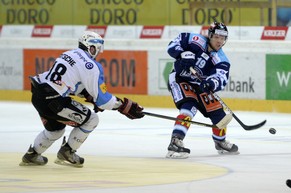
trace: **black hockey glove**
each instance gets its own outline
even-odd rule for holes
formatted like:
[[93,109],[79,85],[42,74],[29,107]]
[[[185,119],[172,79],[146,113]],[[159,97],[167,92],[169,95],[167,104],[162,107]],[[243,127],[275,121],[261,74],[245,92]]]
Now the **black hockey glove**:
[[184,70],[189,71],[190,67],[193,67],[195,63],[195,60],[193,59],[184,59],[184,58],[180,60],[180,64]]
[[139,105],[135,102],[131,101],[130,99],[124,98],[124,99],[121,106],[118,109],[118,111],[122,114],[126,116],[130,119],[138,119],[144,117],[144,114],[142,113],[143,107]]
[[195,54],[189,51],[186,51],[181,53],[181,57],[180,64],[184,70],[189,71],[190,67],[193,67],[195,64]]
[[213,92],[215,88],[215,84],[213,80],[211,79],[207,80],[203,80],[200,84],[200,89],[201,91],[206,93],[209,94],[211,93],[209,92]]

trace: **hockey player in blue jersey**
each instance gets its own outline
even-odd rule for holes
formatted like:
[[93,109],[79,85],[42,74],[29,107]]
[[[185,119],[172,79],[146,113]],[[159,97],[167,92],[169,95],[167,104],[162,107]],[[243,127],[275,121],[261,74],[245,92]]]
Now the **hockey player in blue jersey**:
[[84,142],[89,135],[97,126],[99,122],[98,115],[85,106],[70,97],[71,94],[86,98],[86,101],[94,104],[94,111],[103,110],[115,110],[131,119],[138,119],[144,116],[142,112],[143,107],[127,98],[121,99],[108,92],[104,80],[104,74],[102,65],[95,60],[96,56],[103,51],[104,39],[98,34],[91,31],[85,31],[79,39],[79,48],[64,52],[56,59],[54,65],[50,70],[32,77],[31,80],[32,103],[38,112],[43,124],[44,128],[36,137],[33,143],[22,158],[21,166],[42,165],[47,164],[48,160],[43,154],[53,143],[64,135],[66,124],[73,127],[67,141],[63,138],[63,143],[57,154],[57,158],[55,163],[62,165],[68,165],[76,167],[82,167],[85,159],[77,155],[76,152]]
[[[212,128],[212,136],[215,146],[219,153],[239,154],[237,145],[233,144],[226,140],[226,127],[232,118],[232,114],[226,114],[221,104],[211,93],[222,90],[228,82],[230,63],[222,49],[226,42],[228,37],[228,29],[223,23],[215,22],[208,28],[208,37],[194,33],[181,33],[173,40],[169,43],[167,51],[169,55],[175,59],[173,71],[169,74],[169,87],[175,104],[179,111],[178,119],[188,120],[192,120],[196,114],[198,109],[204,116],[209,118],[216,127]],[[190,149],[184,147],[183,141],[190,126],[187,122],[176,121],[173,129],[170,143],[168,149],[167,158],[187,158],[190,153]],[[190,67],[194,68],[201,80],[200,80],[190,71]]]

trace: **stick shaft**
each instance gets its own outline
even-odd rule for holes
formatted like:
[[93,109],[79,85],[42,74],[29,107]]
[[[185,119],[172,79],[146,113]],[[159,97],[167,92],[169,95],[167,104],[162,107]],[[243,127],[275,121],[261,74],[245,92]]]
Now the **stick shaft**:
[[144,112],[143,110],[143,114],[154,117],[165,119],[176,121],[186,122],[192,124],[203,126],[208,127],[218,127],[215,125],[213,125],[205,123],[199,122],[188,120],[179,119],[177,118],[164,115],[158,114],[148,112]]

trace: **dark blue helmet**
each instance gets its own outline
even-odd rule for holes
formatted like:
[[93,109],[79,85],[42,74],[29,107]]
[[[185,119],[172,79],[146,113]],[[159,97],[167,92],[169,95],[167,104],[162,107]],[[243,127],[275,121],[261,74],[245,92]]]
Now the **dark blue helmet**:
[[214,21],[216,22],[213,22],[210,26],[208,30],[208,37],[211,38],[212,38],[213,34],[222,35],[220,36],[225,36],[227,40],[228,34],[228,30],[226,26],[225,25],[225,24],[218,22]]

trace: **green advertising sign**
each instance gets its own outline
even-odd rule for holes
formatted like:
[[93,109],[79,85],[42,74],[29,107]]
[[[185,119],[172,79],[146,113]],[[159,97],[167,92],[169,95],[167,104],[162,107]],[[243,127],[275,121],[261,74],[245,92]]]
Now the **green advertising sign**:
[[173,68],[173,59],[159,59],[159,89],[168,89],[168,85],[167,85],[168,83],[169,75]]
[[291,100],[291,55],[279,55],[267,54],[266,57],[266,99],[269,100]]

